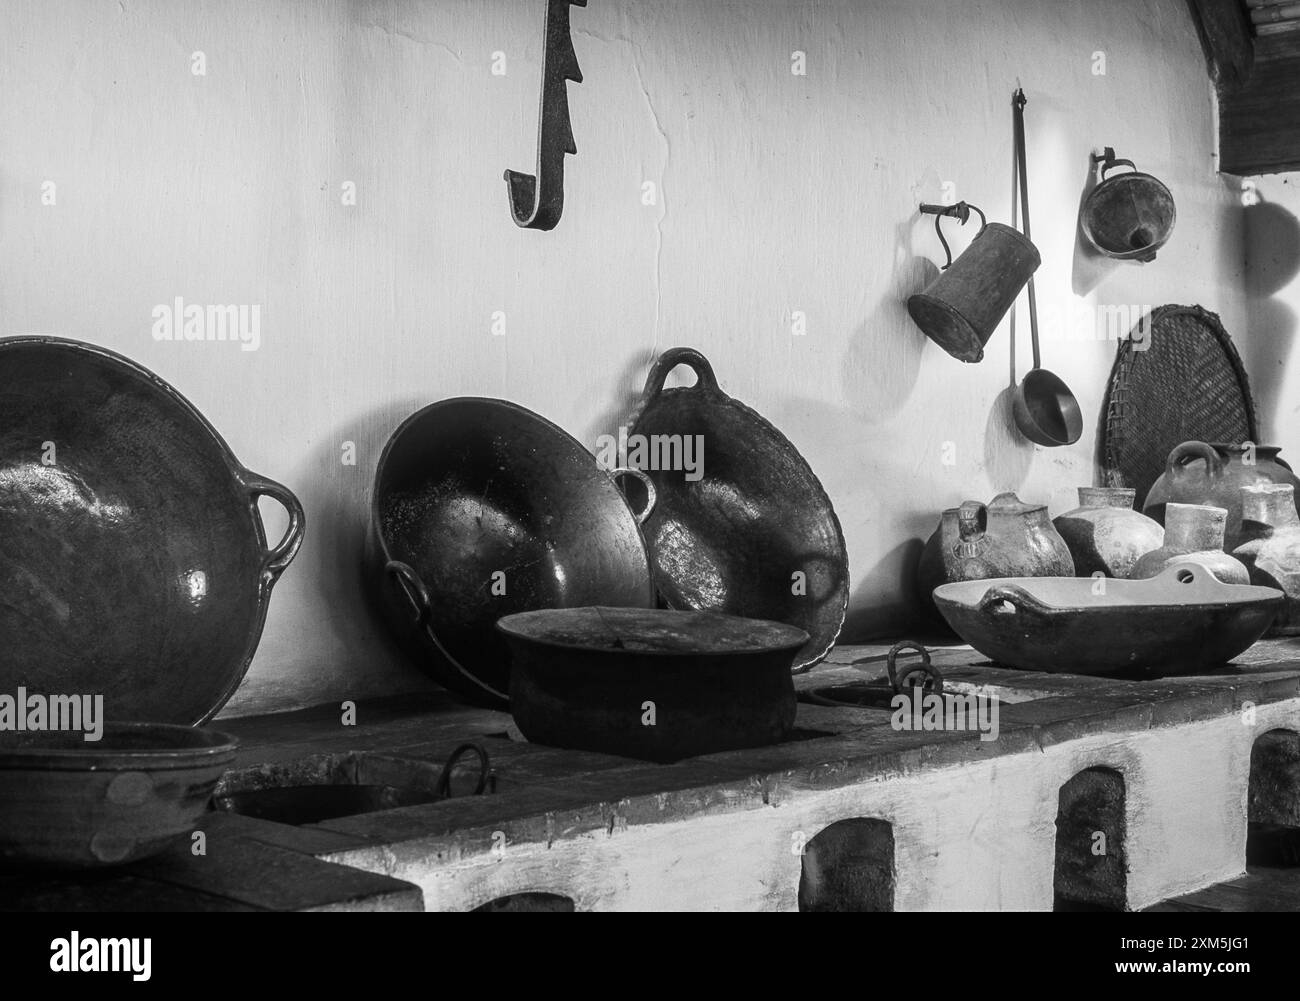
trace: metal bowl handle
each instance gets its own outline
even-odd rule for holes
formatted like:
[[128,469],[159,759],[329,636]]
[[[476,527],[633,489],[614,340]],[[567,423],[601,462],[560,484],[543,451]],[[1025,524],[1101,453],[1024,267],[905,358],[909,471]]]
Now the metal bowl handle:
[[[657,493],[653,482],[648,475],[641,470],[631,467],[618,467],[610,471],[610,476],[616,481],[621,477],[627,475],[633,476],[642,482],[647,492],[647,497],[645,505],[642,511],[634,514],[638,525],[643,525],[653,512],[657,501]],[[625,502],[628,499],[624,495]]]
[[1042,618],[1048,617],[1052,611],[1050,607],[1022,587],[1010,584],[991,586],[980,601],[978,607],[980,612],[990,615],[999,614],[996,609],[1005,604],[1011,606],[1016,612]]
[[263,559],[262,578],[267,586],[273,585],[295,557],[301,546],[305,535],[306,519],[304,508],[294,493],[280,483],[254,473],[246,473],[243,479],[244,488],[248,493],[255,512],[257,508],[256,502],[258,497],[267,496],[281,504],[289,515],[289,524],[283,537],[277,545],[267,551]]
[[697,378],[697,383],[691,388],[709,392],[721,392],[709,361],[697,349],[682,347],[668,349],[661,354],[652,367],[647,377],[638,411],[644,408],[647,403],[661,392],[668,374],[679,365],[685,365],[692,369]]
[[431,604],[427,589],[414,569],[407,564],[396,560],[390,560],[385,567],[386,572],[394,578],[415,611],[415,625],[422,626],[430,616]]

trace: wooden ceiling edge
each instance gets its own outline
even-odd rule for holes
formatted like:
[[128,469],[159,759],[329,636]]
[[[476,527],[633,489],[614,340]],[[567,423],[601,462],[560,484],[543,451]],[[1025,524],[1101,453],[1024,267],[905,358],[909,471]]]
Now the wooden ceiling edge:
[[1206,56],[1211,79],[1220,90],[1236,90],[1244,86],[1249,79],[1255,60],[1255,39],[1242,0],[1187,0],[1197,32]]

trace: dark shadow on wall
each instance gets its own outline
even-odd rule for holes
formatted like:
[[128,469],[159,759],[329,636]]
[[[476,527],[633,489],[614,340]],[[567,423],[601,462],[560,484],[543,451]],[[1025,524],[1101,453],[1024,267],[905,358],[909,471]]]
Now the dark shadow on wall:
[[908,398],[917,380],[927,338],[908,315],[906,303],[909,296],[923,290],[940,272],[931,259],[913,254],[911,247],[917,220],[913,216],[895,226],[894,266],[888,288],[872,312],[853,330],[841,375],[841,381],[847,397],[853,401],[855,414],[871,424],[894,418]]
[[1289,285],[1300,271],[1300,221],[1284,206],[1260,200],[1244,209],[1245,279],[1249,325],[1248,345],[1253,364],[1248,367],[1256,404],[1266,400],[1272,410],[1263,415],[1265,427],[1274,427],[1274,413],[1283,392],[1282,380],[1296,338],[1297,318],[1295,311],[1276,294]]
[[1096,250],[1084,234],[1082,224],[1082,210],[1085,202],[1097,185],[1097,165],[1092,162],[1090,154],[1087,162],[1085,178],[1076,210],[1076,238],[1072,271],[1072,290],[1076,296],[1086,296],[1096,289],[1107,276],[1120,266],[1121,262],[1107,256]]
[[[916,571],[923,545],[922,539],[912,538],[893,548],[866,573],[850,597],[848,613],[840,637],[840,643],[856,643],[884,637],[896,637],[902,632],[923,627],[917,600]],[[874,596],[883,590],[897,594],[899,598],[888,604],[883,604]]]

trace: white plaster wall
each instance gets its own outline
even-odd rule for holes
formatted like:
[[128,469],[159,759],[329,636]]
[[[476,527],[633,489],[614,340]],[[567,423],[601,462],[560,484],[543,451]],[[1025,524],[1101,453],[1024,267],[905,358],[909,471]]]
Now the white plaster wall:
[[[1006,415],[1013,356],[1004,324],[978,367],[953,361],[912,326],[902,302],[930,276],[940,248],[915,203],[942,198],[944,181],[995,219],[1009,221],[1012,171],[1010,96],[1018,77],[1027,91],[1035,239],[1045,257],[1037,285],[1043,313],[1068,316],[1080,305],[1198,302],[1219,312],[1234,334],[1245,327],[1240,192],[1214,175],[1213,95],[1184,0],[1097,0],[720,2],[599,0],[572,11],[577,54],[587,82],[569,88],[578,155],[568,161],[565,217],[551,234],[518,231],[509,219],[502,170],[533,165],[543,2],[538,0],[411,0],[300,3],[289,0],[2,0],[0,44],[0,333],[46,332],[100,342],[147,364],[196,402],[248,466],[293,486],[309,510],[308,542],[277,588],[258,657],[229,714],[414,688],[423,678],[384,649],[361,605],[356,567],[366,499],[378,450],[399,419],[429,401],[460,394],[502,395],[544,413],[587,443],[616,429],[657,350],[688,343],[708,354],[725,389],[764,413],[801,448],[828,488],[845,528],[854,578],[849,637],[896,628],[910,611],[909,568],[942,507],[1010,488],[1062,511],[1093,476],[1093,433],[1115,345],[1045,325],[1045,362],[1072,385],[1086,412],[1085,438],[1073,449],[1039,450],[1017,438]],[[1179,200],[1178,233],[1154,265],[1099,267],[1076,254],[1076,212],[1093,149],[1108,144],[1168,182]],[[262,348],[153,342],[151,308],[173,300],[262,305]],[[791,51],[806,52],[807,76],[791,74]],[[357,443],[358,465],[341,465],[342,442]],[[357,205],[339,204],[344,181],[357,184]],[[207,56],[207,76],[190,74],[194,50]],[[57,182],[57,205],[41,204],[44,181]],[[793,312],[806,313],[807,335],[791,336]],[[493,52],[506,53],[507,75],[491,75]],[[496,310],[508,317],[504,338],[489,331]],[[657,185],[656,204],[642,204],[643,182]]]

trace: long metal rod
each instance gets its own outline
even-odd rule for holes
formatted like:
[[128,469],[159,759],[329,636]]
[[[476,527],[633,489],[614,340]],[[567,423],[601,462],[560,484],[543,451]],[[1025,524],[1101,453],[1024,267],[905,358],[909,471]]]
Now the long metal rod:
[[[1015,137],[1018,177],[1021,206],[1021,226],[1026,239],[1032,239],[1030,226],[1026,144],[1023,110],[1027,100],[1022,89],[1018,87],[1012,100],[1015,111]],[[1041,367],[1034,278],[1031,273],[1028,283],[1028,288],[1033,366],[1035,370]]]

